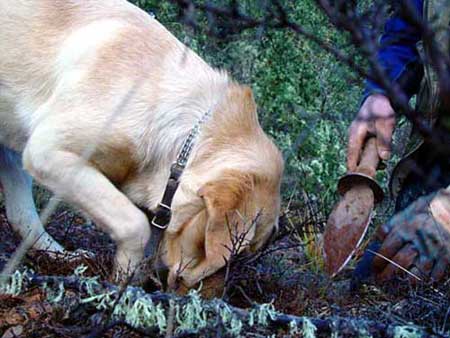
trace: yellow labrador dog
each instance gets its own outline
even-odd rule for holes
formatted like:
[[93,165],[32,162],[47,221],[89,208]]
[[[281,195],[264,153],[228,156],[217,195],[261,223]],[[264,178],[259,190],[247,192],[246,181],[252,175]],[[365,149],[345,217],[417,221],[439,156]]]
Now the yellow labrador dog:
[[[280,183],[284,163],[278,150],[260,127],[251,90],[235,83],[225,73],[213,69],[179,41],[151,16],[124,0],[1,0],[0,5],[0,142],[3,146],[0,158],[0,178],[4,191],[8,219],[22,237],[34,235],[34,248],[55,251],[65,250],[44,230],[35,209],[31,194],[31,180],[24,170],[46,187],[90,216],[117,243],[116,272],[136,267],[141,260],[152,230],[148,217],[136,205],[152,210],[161,200],[169,175],[170,168],[193,126],[210,110],[212,115],[203,124],[173,200],[171,221],[162,241],[161,259],[169,267],[169,282],[182,277],[186,286],[191,286],[224,266],[231,243],[229,224],[233,224],[247,238],[245,249],[254,250],[265,243],[277,224],[280,205]],[[252,226],[252,220],[259,214],[258,221]]]

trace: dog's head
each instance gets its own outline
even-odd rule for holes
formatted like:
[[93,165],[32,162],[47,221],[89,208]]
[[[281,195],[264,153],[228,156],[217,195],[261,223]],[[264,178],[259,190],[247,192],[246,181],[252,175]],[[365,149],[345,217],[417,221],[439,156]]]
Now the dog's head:
[[246,251],[254,252],[263,246],[277,230],[280,207],[280,196],[279,187],[263,177],[259,177],[255,174],[232,169],[225,169],[221,176],[202,185],[197,191],[196,196],[191,197],[191,204],[181,205],[173,211],[173,222],[167,231],[163,248],[164,260],[170,269],[169,284],[173,286],[176,279],[183,282],[187,287],[191,287],[204,278],[214,273],[224,266],[231,255]]
[[251,92],[248,88],[237,86],[227,94],[228,101],[218,117],[214,116],[203,135],[195,159],[183,176],[180,187],[175,197],[172,221],[166,233],[162,252],[163,260],[170,269],[169,284],[173,285],[176,280],[181,280],[187,287],[191,287],[204,278],[214,273],[224,266],[231,255],[244,251],[255,251],[266,243],[277,228],[280,208],[280,185],[283,168],[283,162],[280,152],[259,126],[256,114],[256,109]]

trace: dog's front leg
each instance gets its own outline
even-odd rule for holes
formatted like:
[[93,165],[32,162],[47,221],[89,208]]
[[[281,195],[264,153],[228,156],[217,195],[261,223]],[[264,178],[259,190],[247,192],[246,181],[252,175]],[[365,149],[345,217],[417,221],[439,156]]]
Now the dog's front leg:
[[121,279],[124,277],[123,272],[132,272],[142,258],[144,249],[150,235],[150,229],[148,221],[145,215],[100,172],[87,161],[77,154],[59,148],[56,142],[50,142],[48,132],[39,134],[35,132],[30,139],[24,151],[23,160],[25,168],[42,184],[46,186],[56,194],[65,200],[76,205],[89,215],[100,227],[110,235],[117,245],[115,273],[117,278]]

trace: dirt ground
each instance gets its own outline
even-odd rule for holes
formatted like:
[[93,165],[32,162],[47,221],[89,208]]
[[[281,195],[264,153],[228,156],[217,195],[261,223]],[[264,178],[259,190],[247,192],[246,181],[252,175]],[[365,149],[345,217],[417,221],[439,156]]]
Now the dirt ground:
[[[263,255],[236,260],[228,272],[226,293],[222,294],[229,303],[242,308],[247,308],[256,302],[261,303],[273,302],[277,311],[287,314],[324,319],[338,316],[342,318],[369,320],[382,324],[397,325],[415,324],[437,334],[450,333],[450,279],[440,285],[412,285],[404,279],[382,285],[373,284],[365,285],[356,291],[350,291],[351,266],[335,280],[330,280],[320,270],[320,259],[314,256],[314,246],[300,245],[298,238],[317,239],[318,233],[308,234],[306,230],[313,227],[301,225],[289,226],[285,225],[285,235],[271,245]],[[32,288],[19,296],[0,296],[0,337],[91,337],[103,315],[100,311],[79,305],[67,308],[50,305],[40,288]],[[83,218],[66,208],[60,208],[53,216],[46,229],[69,250],[83,248],[95,253],[95,259],[84,262],[89,268],[88,273],[100,276],[100,280],[107,280],[112,268],[114,245],[110,239]],[[37,254],[26,258],[24,265],[41,275],[71,275],[76,267],[72,264],[49,261],[46,256]],[[13,232],[6,219],[4,209],[0,209],[0,270],[19,244],[19,238]],[[103,332],[104,337],[137,337],[158,335],[140,332],[123,323]],[[71,297],[76,304],[76,294],[69,293],[66,297]],[[284,223],[293,221],[285,218]]]

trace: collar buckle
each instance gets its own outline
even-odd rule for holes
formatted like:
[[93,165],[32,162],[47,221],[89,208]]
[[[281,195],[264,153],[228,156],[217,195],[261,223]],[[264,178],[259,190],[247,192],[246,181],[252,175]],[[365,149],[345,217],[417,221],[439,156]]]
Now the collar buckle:
[[169,224],[163,225],[158,224],[156,220],[157,216],[154,216],[151,222],[152,226],[153,226],[157,228],[162,230],[166,230],[168,228]]
[[171,215],[171,207],[163,203],[159,203],[155,213],[151,221],[151,224],[155,227],[164,230],[169,226]]

